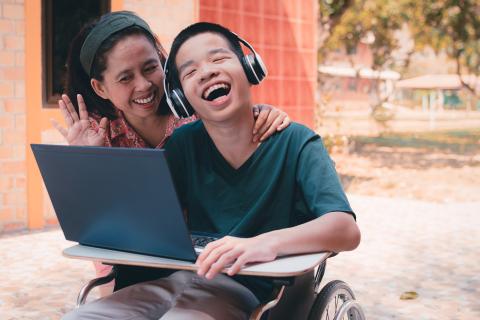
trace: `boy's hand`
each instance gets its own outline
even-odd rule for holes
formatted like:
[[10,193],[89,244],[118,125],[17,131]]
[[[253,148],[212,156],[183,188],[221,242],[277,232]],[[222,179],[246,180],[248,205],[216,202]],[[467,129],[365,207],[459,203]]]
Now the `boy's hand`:
[[285,129],[289,125],[291,121],[287,114],[283,111],[279,109],[269,105],[255,105],[253,108],[254,118],[255,116],[255,122],[253,134],[253,142],[262,141],[266,139],[276,132]]
[[212,279],[225,268],[229,266],[227,274],[232,276],[239,272],[241,268],[248,263],[257,262],[265,262],[274,260],[277,256],[277,252],[274,248],[273,242],[259,236],[251,238],[240,238],[228,236],[208,244],[197,259],[196,264],[198,267],[197,275],[204,276],[208,279]]

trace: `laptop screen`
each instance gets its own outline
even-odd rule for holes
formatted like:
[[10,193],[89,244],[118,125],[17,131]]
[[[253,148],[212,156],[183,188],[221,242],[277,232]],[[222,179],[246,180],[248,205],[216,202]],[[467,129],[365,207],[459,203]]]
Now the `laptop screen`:
[[164,149],[145,149],[71,146],[31,144],[31,146],[57,216],[66,239],[86,245],[185,260],[194,261],[196,257],[168,167]]

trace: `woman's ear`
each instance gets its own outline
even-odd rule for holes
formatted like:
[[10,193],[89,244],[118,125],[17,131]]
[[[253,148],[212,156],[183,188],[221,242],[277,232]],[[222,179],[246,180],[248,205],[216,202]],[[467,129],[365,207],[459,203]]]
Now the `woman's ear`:
[[91,78],[91,86],[96,94],[102,98],[104,99],[108,99],[108,94],[107,96],[105,88],[102,82],[101,82],[96,79]]

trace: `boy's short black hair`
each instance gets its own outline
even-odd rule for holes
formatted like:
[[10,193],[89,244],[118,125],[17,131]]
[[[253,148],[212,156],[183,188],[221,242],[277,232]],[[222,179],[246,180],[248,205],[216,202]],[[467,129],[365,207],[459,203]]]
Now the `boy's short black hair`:
[[214,33],[223,36],[227,41],[231,49],[240,60],[244,55],[237,35],[231,32],[229,29],[218,24],[207,22],[199,22],[189,26],[181,31],[175,38],[172,44],[168,60],[167,68],[168,68],[168,80],[170,84],[178,88],[181,88],[178,71],[175,62],[176,56],[181,46],[189,39],[199,34],[206,33]]

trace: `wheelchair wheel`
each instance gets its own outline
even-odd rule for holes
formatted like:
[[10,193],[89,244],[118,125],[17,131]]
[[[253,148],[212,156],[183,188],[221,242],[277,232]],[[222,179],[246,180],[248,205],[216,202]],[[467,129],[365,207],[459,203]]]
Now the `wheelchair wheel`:
[[[357,312],[356,309],[352,309],[352,312],[342,312],[341,317],[336,317],[337,313],[339,312],[343,304],[351,300],[355,300],[354,294],[345,282],[339,280],[335,280],[328,283],[320,292],[317,296],[311,309],[308,319],[313,320],[360,320],[364,319],[363,312]],[[359,308],[358,304],[356,304],[351,308]]]

